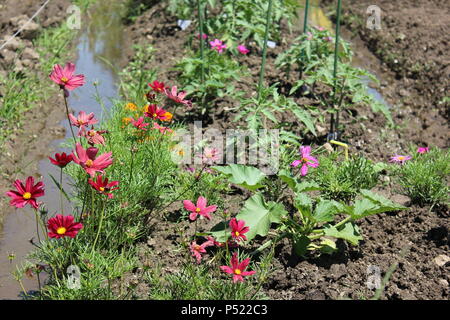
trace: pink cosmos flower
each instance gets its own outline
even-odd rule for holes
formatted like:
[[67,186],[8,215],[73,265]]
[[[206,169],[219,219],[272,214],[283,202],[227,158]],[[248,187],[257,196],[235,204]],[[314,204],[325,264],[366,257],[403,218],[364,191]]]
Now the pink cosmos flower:
[[[204,33],[203,32],[202,37],[203,39],[207,39],[208,37],[208,35]],[[197,34],[197,38],[200,39],[200,34]]]
[[213,40],[215,41],[210,41],[211,49],[215,50],[219,53],[222,53],[223,50],[226,49],[227,46],[221,40],[217,39]]
[[306,175],[308,171],[308,167],[312,167],[315,168],[319,166],[318,160],[310,155],[311,151],[311,147],[309,146],[301,146],[300,149],[301,159],[293,161],[290,166],[296,167],[302,164],[301,170],[301,175],[304,176]]
[[323,31],[326,29],[324,27],[318,26],[314,26],[315,29],[319,31]]
[[247,239],[244,233],[246,233],[249,231],[249,227],[245,225],[245,221],[243,220],[237,220],[236,218],[232,218],[229,223],[229,225],[231,229],[231,234],[233,239],[237,242],[242,241],[246,241]]
[[150,125],[149,123],[145,123],[144,121],[144,117],[139,117],[139,119],[135,120],[132,117],[131,120],[132,125],[138,129],[145,131],[147,130],[146,126]]
[[84,127],[82,127],[81,130],[80,135],[86,138],[89,144],[92,146],[96,144],[105,145],[105,139],[103,136],[103,134],[108,132],[105,130],[94,130],[93,128],[90,130],[86,131]]
[[13,199],[9,202],[11,206],[15,206],[17,208],[22,208],[26,205],[29,204],[36,209],[40,206],[35,199],[45,195],[44,188],[44,182],[39,182],[34,185],[34,178],[31,176],[29,176],[26,181],[25,187],[21,180],[17,179],[13,184],[16,190],[10,190],[5,194]]
[[217,148],[213,148],[205,147],[202,156],[202,160],[204,164],[206,164],[211,165],[220,160],[220,152]]
[[177,93],[177,86],[173,86],[170,91],[166,88],[164,92],[167,97],[177,103],[183,104],[190,108],[191,106],[192,108],[192,102],[188,100],[185,99],[187,93],[183,91],[181,91]]
[[205,247],[214,246],[214,242],[208,240],[200,245],[197,244],[196,241],[193,241],[190,246],[190,250],[192,254],[192,256],[196,258],[198,264],[200,264],[202,257],[201,253],[206,253]]
[[245,54],[249,53],[249,50],[243,45],[239,45],[237,48],[238,51],[242,54],[247,55]]
[[69,62],[63,68],[57,64],[53,67],[53,72],[49,75],[50,79],[60,86],[61,89],[72,90],[80,86],[84,85],[85,81],[84,79],[84,75],[74,75],[75,67],[74,63]]
[[226,243],[219,242],[214,239],[214,237],[210,236],[207,237],[208,241],[212,241],[215,246],[218,247],[224,247],[228,246],[228,248],[235,248],[239,246],[233,239],[229,239]]
[[82,134],[81,129],[90,125],[98,124],[98,120],[94,118],[94,113],[85,114],[87,113],[83,111],[79,111],[78,118],[71,114],[69,114],[69,118],[72,125],[76,127],[80,128],[79,135],[80,137]]
[[184,207],[186,210],[191,212],[189,218],[191,221],[195,221],[198,215],[200,215],[208,219],[208,220],[211,219],[210,213],[215,212],[217,209],[217,205],[207,206],[207,199],[201,196],[200,196],[197,201],[196,205],[195,205],[189,200],[185,200],[183,201]]
[[76,143],[76,152],[78,157],[72,152],[73,161],[78,164],[93,178],[96,172],[104,173],[104,169],[111,165],[113,161],[112,157],[112,152],[105,153],[96,158],[96,156],[99,150],[94,147],[90,147],[86,149],[83,148],[80,143]]
[[392,157],[391,157],[389,162],[394,162],[398,163],[403,164],[408,160],[409,160],[413,157],[410,156],[396,155]]
[[54,217],[49,219],[47,223],[48,231],[49,229],[48,236],[51,238],[55,238],[57,239],[65,237],[69,237],[74,238],[77,234],[84,226],[80,223],[74,222],[74,217],[71,215],[65,216],[58,214]]
[[417,153],[424,154],[428,152],[429,152],[429,147],[420,147],[417,149]]
[[233,275],[233,282],[235,283],[239,281],[243,282],[244,280],[243,276],[248,276],[252,275],[256,273],[256,271],[245,271],[250,262],[249,258],[245,259],[241,262],[240,263],[237,256],[237,252],[234,252],[230,262],[231,266],[219,266],[222,271]]
[[169,133],[173,133],[173,130],[167,127],[161,126],[157,123],[155,121],[153,124],[153,128],[151,129],[159,130],[160,132],[160,133],[164,134]]

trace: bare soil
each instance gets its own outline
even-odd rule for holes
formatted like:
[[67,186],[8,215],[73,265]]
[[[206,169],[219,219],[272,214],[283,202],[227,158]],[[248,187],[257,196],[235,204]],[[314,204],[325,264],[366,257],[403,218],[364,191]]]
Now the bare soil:
[[[409,144],[448,148],[448,126],[444,104],[439,104],[448,89],[448,78],[443,71],[448,69],[448,59],[445,55],[447,42],[449,11],[443,9],[444,1],[417,1],[380,1],[388,25],[392,26],[375,35],[359,27],[355,29],[348,23],[343,36],[353,43],[358,66],[365,68],[374,73],[381,79],[381,85],[378,89],[391,107],[392,115],[397,126],[395,130],[387,128],[383,115],[374,114],[367,108],[358,108],[351,114],[343,115],[344,132],[343,139],[351,144],[351,152],[358,152],[374,160],[384,161],[397,152],[406,152]],[[324,255],[318,258],[302,259],[295,256],[288,241],[279,244],[276,251],[274,274],[263,289],[271,299],[366,299],[374,296],[374,290],[367,289],[368,271],[369,266],[378,267],[383,277],[392,265],[398,264],[382,295],[382,299],[449,299],[449,263],[442,264],[438,260],[441,255],[447,256],[450,244],[448,208],[431,211],[429,207],[421,208],[409,204],[409,199],[396,193],[394,185],[390,184],[380,192],[393,200],[409,205],[409,209],[398,213],[388,213],[370,217],[359,223],[365,240],[358,248],[338,242],[341,251],[331,256]],[[172,68],[185,54],[186,38],[198,32],[191,26],[182,32],[177,26],[175,17],[171,17],[165,12],[163,4],[158,4],[145,12],[133,23],[127,27],[130,44],[151,44],[156,50],[154,58],[147,66],[159,71],[158,80],[175,85],[178,74]],[[186,230],[190,228],[187,222],[174,223],[167,219],[158,218],[154,231],[146,244],[141,245],[141,260],[143,265],[151,266],[162,263],[164,272],[175,272],[178,268],[176,261],[183,256],[175,252],[178,239],[177,230]],[[260,52],[253,50],[248,56],[239,58],[239,62],[249,67],[252,76],[237,84],[238,89],[254,94],[260,62]],[[234,102],[226,98],[214,101],[216,105],[208,122],[208,126],[222,129],[235,126],[231,121],[233,116],[225,111]],[[275,55],[286,49],[294,35],[288,35],[280,45],[269,51],[266,77],[268,84],[284,80],[274,65]],[[360,19],[365,19],[365,1],[353,1],[355,5],[349,4],[344,7],[345,15],[354,15]],[[390,39],[390,50],[403,59],[392,66],[381,52],[385,46],[385,38]],[[412,65],[425,61],[433,61],[432,68],[424,67],[418,72],[410,72]],[[234,203],[232,213],[237,212],[245,199],[241,197],[230,201]],[[147,297],[150,288],[141,282],[138,288],[142,298]],[[295,98],[299,104],[314,104],[318,102],[305,98]],[[401,30],[408,36],[400,43],[394,39]],[[323,142],[323,138],[304,137],[306,141]],[[169,216],[181,208],[180,203],[169,210]],[[131,276],[139,283],[139,270]],[[327,130],[318,128],[324,136]],[[365,116],[364,126],[359,124]],[[429,49],[423,51],[422,44]]]

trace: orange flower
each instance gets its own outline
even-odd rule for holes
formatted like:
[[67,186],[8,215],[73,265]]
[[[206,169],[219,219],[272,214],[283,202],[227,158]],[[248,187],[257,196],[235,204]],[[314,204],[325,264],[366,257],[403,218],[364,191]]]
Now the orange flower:
[[123,119],[122,117],[122,123],[123,125],[121,127],[122,129],[126,127],[131,121],[132,118],[128,117],[124,117]]
[[171,121],[173,117],[173,114],[169,113],[171,112],[167,112],[162,115],[166,118],[164,119],[160,119],[163,121]]
[[137,111],[138,107],[133,103],[129,102],[131,103],[127,103],[125,106],[125,109],[128,110],[133,111]]

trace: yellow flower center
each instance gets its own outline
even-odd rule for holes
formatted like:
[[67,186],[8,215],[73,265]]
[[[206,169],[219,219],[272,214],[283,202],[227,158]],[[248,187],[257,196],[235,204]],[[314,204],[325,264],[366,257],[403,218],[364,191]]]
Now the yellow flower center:
[[93,165],[93,161],[90,159],[88,159],[85,164],[87,167],[91,167]]
[[197,251],[200,251],[201,250],[201,246],[200,245],[196,245],[194,249]]
[[236,238],[237,237],[241,234],[237,231],[235,233]]
[[198,213],[202,210],[200,208],[196,208],[195,211],[196,212]]
[[153,118],[156,118],[157,116],[157,114],[155,112],[153,115]]
[[88,135],[92,137],[95,136],[96,132],[94,130],[90,130],[88,133]]
[[240,275],[241,274],[241,270],[239,269],[235,269],[234,272],[235,274]]
[[57,234],[61,235],[65,234],[67,230],[65,230],[67,229],[63,227],[59,227],[57,230]]
[[104,187],[100,187],[99,190],[103,192],[104,190],[105,192],[105,188]]
[[398,160],[403,160],[406,158],[404,156],[400,156],[399,155]]
[[26,192],[23,194],[23,198],[27,200],[31,198],[32,196],[30,192]]
[[62,82],[67,83],[68,82],[68,78],[64,77],[62,77],[61,80]]

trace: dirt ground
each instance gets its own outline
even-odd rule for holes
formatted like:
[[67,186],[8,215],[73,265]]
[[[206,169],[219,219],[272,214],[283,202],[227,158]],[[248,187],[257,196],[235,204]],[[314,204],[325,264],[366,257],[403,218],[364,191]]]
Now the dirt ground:
[[[364,129],[350,114],[343,115],[344,137],[351,145],[351,152],[360,152],[373,160],[384,161],[397,152],[406,151],[408,144],[448,148],[448,105],[438,104],[448,92],[450,68],[447,51],[450,15],[448,1],[386,1],[353,0],[344,3],[345,38],[354,42],[360,63],[380,78],[381,86],[377,88],[392,107],[393,118],[397,126],[396,131],[385,129],[385,119],[380,115],[374,115],[366,109],[357,109],[358,116],[367,116]],[[276,251],[275,271],[271,279],[264,287],[264,291],[271,299],[362,299],[371,297],[374,293],[366,287],[368,266],[379,267],[383,276],[392,264],[399,263],[383,294],[383,299],[449,299],[450,263],[442,260],[442,256],[449,256],[450,239],[449,232],[450,223],[448,208],[431,211],[429,207],[410,206],[409,210],[370,217],[359,223],[365,240],[359,247],[351,247],[339,242],[340,252],[331,256],[305,260],[292,255],[288,241],[279,244]],[[0,195],[9,188],[11,180],[17,170],[30,164],[35,165],[45,152],[45,147],[51,140],[62,137],[64,133],[57,125],[64,116],[63,105],[60,101],[56,103],[43,102],[26,115],[27,129],[17,131],[7,143],[6,152],[0,155],[0,162],[5,170],[0,177]],[[152,44],[157,51],[154,59],[147,67],[160,70],[159,79],[175,86],[177,73],[170,69],[183,57],[186,37],[195,32],[191,27],[184,31],[177,29],[175,17],[166,16],[162,5],[158,4],[145,12],[134,22],[126,27],[129,49],[133,43]],[[151,238],[141,245],[141,262],[152,265],[159,261],[167,272],[175,272],[177,255],[172,249],[176,247],[176,225],[168,220],[156,224]],[[43,1],[0,1],[0,33],[2,37],[15,32],[10,18],[25,14],[30,16]],[[248,66],[252,75],[239,83],[237,87],[250,93],[254,91],[260,63],[259,52],[252,52],[249,56],[241,58],[240,62]],[[209,120],[209,126],[223,129],[232,125],[226,110],[233,103],[225,98],[215,100],[217,107]],[[382,10],[382,32],[374,32],[361,27],[366,18],[365,10],[369,4],[378,4]],[[39,16],[44,27],[62,20],[61,10],[69,1],[55,0]],[[281,79],[279,72],[274,66],[275,55],[288,47],[287,41],[268,53],[267,77],[269,84]],[[392,199],[408,204],[408,200],[395,193],[395,186],[389,185],[383,192]],[[231,212],[236,213],[244,198],[231,195],[230,202],[234,203]],[[149,288],[141,282],[140,297],[145,298]],[[307,98],[297,98],[300,104],[318,104]],[[323,142],[323,137],[315,140],[307,136],[313,144]],[[0,66],[5,58],[0,51]],[[188,228],[187,222],[178,227]],[[139,272],[131,276],[139,279]],[[12,11],[11,3],[16,4]],[[327,132],[318,129],[323,135]]]
[[[37,168],[38,161],[47,155],[48,146],[51,141],[65,137],[65,129],[59,126],[60,121],[66,116],[62,97],[56,94],[55,88],[55,94],[49,95],[47,101],[40,101],[24,115],[23,122],[27,127],[17,126],[9,137],[0,153],[0,194],[3,195],[11,186],[12,181],[17,178],[23,178],[24,174],[40,177]],[[66,8],[71,4],[69,0],[56,0],[50,2],[32,22],[13,40],[8,43],[0,52],[0,73],[6,74],[11,70],[19,71],[25,69],[36,72],[43,81],[48,81],[48,74],[39,68],[38,57],[32,42],[43,28],[54,26],[67,17]],[[12,36],[38,9],[46,1],[27,0],[23,1],[9,0],[2,0],[0,4],[0,46]],[[0,203],[0,226],[2,219],[2,213],[8,205],[7,198],[3,197]],[[26,48],[20,54],[18,50],[22,46]],[[2,93],[2,88],[0,88],[0,96]]]
[[[448,70],[449,56],[445,56],[447,41],[449,13],[441,8],[445,1],[427,1],[417,8],[417,1],[401,1],[391,4],[387,1],[379,1],[385,15],[382,22],[394,26],[374,35],[351,24],[345,23],[344,37],[352,42],[358,65],[376,74],[382,83],[377,89],[390,106],[396,126],[395,130],[385,128],[385,119],[380,115],[374,115],[367,109],[356,109],[357,115],[367,117],[363,127],[350,115],[342,115],[345,129],[343,138],[351,144],[351,152],[359,152],[373,160],[386,161],[393,154],[406,151],[409,144],[448,148],[448,126],[445,105],[439,104],[448,89],[448,78],[442,70]],[[450,243],[448,208],[431,211],[429,207],[410,206],[409,210],[370,217],[359,223],[366,239],[359,247],[351,247],[339,242],[340,252],[333,255],[305,260],[297,258],[292,252],[289,242],[278,244],[275,262],[275,271],[271,279],[264,287],[265,292],[271,299],[366,299],[373,296],[374,291],[367,288],[369,266],[378,267],[383,277],[391,266],[399,264],[382,294],[382,299],[449,299],[449,263],[441,263],[442,256],[447,257]],[[178,73],[171,68],[184,56],[185,42],[188,36],[197,32],[190,27],[182,32],[176,27],[176,18],[165,15],[162,5],[157,5],[148,10],[126,29],[131,43],[150,44],[157,50],[153,60],[147,67],[159,70],[159,80],[175,86]],[[183,258],[168,248],[176,247],[175,225],[168,220],[158,224],[147,244],[142,244],[142,264],[163,263],[165,272],[173,272],[178,268],[174,261]],[[252,75],[238,83],[237,87],[249,93],[253,92],[261,60],[257,51],[241,58],[239,62],[248,66]],[[210,127],[223,129],[234,125],[225,110],[233,103],[225,98],[215,100],[216,107],[214,113],[208,121]],[[283,80],[274,65],[276,54],[286,49],[292,36],[288,36],[287,41],[269,52],[267,66],[268,83]],[[358,5],[345,5],[344,10],[347,22],[349,14],[364,20],[366,7],[358,1]],[[388,185],[382,194],[409,206],[409,198],[396,194],[394,185]],[[391,56],[382,50],[385,42],[389,43],[389,50],[402,59],[392,65],[386,58]],[[428,60],[431,67],[424,67],[418,72],[410,72],[413,65]],[[401,29],[409,35],[400,44],[395,40]],[[297,98],[298,104],[314,104],[318,102],[305,98]],[[141,297],[145,299],[149,289],[141,283]],[[425,14],[415,15],[422,7],[426,7]],[[324,141],[322,137],[311,141],[317,143]],[[428,50],[418,49],[426,45]],[[190,228],[182,223],[181,228]],[[410,50],[414,43],[416,50]]]

